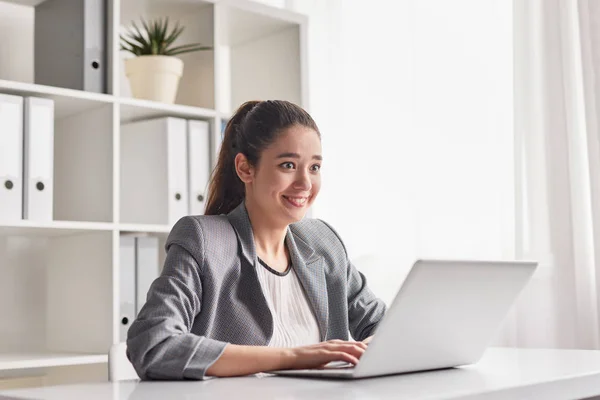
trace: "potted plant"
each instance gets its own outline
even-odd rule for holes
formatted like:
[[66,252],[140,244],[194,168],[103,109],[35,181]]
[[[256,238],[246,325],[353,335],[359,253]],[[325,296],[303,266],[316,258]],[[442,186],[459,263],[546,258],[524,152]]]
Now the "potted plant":
[[179,81],[183,71],[183,61],[174,56],[185,53],[213,49],[209,46],[204,46],[198,43],[175,46],[173,45],[185,28],[176,23],[174,27],[170,26],[168,18],[152,20],[148,22],[141,18],[142,30],[132,21],[132,28],[124,35],[120,35],[121,45],[120,49],[136,56],[125,60],[125,73],[129,80],[133,96],[137,98],[157,101],[167,103],[173,103],[176,97]]

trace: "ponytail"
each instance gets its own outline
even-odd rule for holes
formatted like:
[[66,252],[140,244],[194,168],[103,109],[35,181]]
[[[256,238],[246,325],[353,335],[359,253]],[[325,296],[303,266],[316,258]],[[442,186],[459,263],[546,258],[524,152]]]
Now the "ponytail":
[[260,102],[258,101],[248,101],[240,106],[234,115],[228,122],[225,129],[224,136],[216,166],[212,174],[208,190],[209,194],[205,211],[205,215],[213,215],[226,214],[233,210],[244,200],[245,192],[245,187],[243,182],[239,178],[235,169],[235,156],[240,152],[239,145],[236,141],[236,137],[240,126],[248,113]]
[[249,101],[241,105],[226,125],[224,136],[216,166],[211,176],[208,191],[208,198],[204,215],[211,215],[228,214],[245,200],[245,185],[238,176],[235,167],[235,158],[238,153],[244,154],[251,165],[256,166],[263,150],[276,140],[278,135],[290,126],[298,125],[313,129],[320,136],[318,128],[311,116],[302,108],[288,101],[277,100]]

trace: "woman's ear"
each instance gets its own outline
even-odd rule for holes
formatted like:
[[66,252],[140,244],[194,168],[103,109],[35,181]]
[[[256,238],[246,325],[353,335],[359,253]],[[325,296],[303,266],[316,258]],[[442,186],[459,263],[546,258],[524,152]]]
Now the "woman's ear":
[[235,166],[236,172],[241,181],[245,183],[251,183],[254,177],[254,168],[250,164],[246,156],[242,153],[238,153],[235,158]]

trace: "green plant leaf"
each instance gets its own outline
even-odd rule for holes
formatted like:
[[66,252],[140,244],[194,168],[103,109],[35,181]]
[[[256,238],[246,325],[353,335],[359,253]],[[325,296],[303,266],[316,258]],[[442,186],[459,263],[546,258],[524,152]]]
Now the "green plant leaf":
[[149,27],[147,22],[146,21],[142,16],[140,19],[145,32],[148,34],[149,43],[151,41],[152,37],[150,34],[151,31]]
[[165,17],[162,27],[160,31],[160,50],[163,55],[165,50],[167,46],[166,41],[166,36],[168,28],[169,21],[169,17]]
[[173,31],[171,33],[166,39],[166,45],[167,47],[171,45],[181,34],[185,28],[177,24]]
[[172,56],[185,53],[198,51],[205,50],[210,50],[213,48],[212,47],[199,44],[187,44],[189,45],[185,45],[174,47],[168,50],[164,55],[168,55]]
[[138,49],[142,47],[142,46],[133,42],[127,38],[126,38],[123,36],[121,36],[121,45],[126,45],[130,46],[130,48],[134,49]]
[[141,28],[132,20],[131,27],[125,34],[120,35],[120,49],[131,53],[137,56],[144,55],[165,55],[169,56],[196,51],[207,50],[213,49],[209,46],[204,46],[198,43],[192,44],[187,44],[173,47],[173,45],[183,32],[184,27],[177,22],[172,27],[168,17],[154,19],[148,21],[144,18],[140,16]]
[[151,35],[155,54],[158,54],[160,50],[160,36],[159,38],[160,30],[160,20],[153,20],[151,26],[152,31]]
[[121,45],[121,50],[127,51],[137,56],[140,52],[140,45],[122,35],[120,35]]
[[128,35],[131,37],[128,37],[122,34],[120,35],[120,39],[122,42],[125,41],[129,42],[132,45],[136,47],[139,47],[143,45],[139,42],[139,41],[132,37],[130,36],[134,36],[132,34],[128,32]]
[[135,23],[136,22],[132,22],[133,29],[135,30],[135,35],[134,33],[133,38],[141,44],[141,48],[142,54],[148,54],[150,53],[145,53],[150,50],[150,45],[149,41],[146,36],[141,31]]

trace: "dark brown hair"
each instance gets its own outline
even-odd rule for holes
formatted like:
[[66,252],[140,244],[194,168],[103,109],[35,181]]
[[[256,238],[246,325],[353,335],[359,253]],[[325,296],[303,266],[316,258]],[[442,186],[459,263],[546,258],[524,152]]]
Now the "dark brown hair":
[[209,185],[205,215],[213,215],[226,214],[233,210],[245,199],[245,186],[236,173],[234,162],[235,158],[238,153],[244,154],[252,166],[258,165],[262,151],[275,141],[280,134],[287,128],[298,125],[313,129],[320,137],[320,133],[316,124],[310,115],[302,108],[288,101],[276,100],[266,101],[249,101],[241,105],[226,126],[224,136],[216,166],[212,173]]

